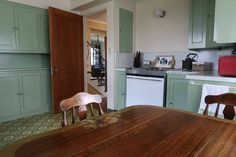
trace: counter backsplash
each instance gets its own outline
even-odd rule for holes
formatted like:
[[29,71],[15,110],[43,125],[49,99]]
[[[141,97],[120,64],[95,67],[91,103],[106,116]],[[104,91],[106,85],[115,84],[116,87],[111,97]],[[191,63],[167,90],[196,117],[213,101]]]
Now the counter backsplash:
[[175,68],[178,69],[182,68],[182,60],[184,60],[185,59],[187,54],[191,52],[193,53],[197,53],[198,55],[197,63],[212,62],[213,64],[213,70],[217,70],[218,68],[218,60],[219,56],[226,55],[231,55],[232,50],[231,49],[229,50],[220,50],[222,51],[216,50],[207,50],[197,51],[179,52],[143,52],[141,56],[141,61],[145,60],[149,60],[154,61],[157,55],[174,55],[175,59]]

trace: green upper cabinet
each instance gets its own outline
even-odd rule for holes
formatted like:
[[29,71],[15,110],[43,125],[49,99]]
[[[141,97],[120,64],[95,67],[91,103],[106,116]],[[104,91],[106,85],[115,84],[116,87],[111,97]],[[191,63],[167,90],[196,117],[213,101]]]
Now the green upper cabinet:
[[27,50],[33,51],[38,50],[40,45],[39,40],[40,34],[39,29],[40,31],[39,24],[39,18],[38,12],[37,12],[33,9],[26,8],[22,7],[16,7],[15,15],[16,19],[16,27],[15,27],[17,31],[16,30],[17,40],[17,49],[22,51]]
[[225,44],[219,44],[214,41],[213,42],[214,31],[214,27],[215,7],[215,0],[190,0],[190,9],[189,16],[190,14],[189,23],[189,39],[188,48],[191,49],[197,49],[212,48],[216,48],[220,46],[225,46]]
[[119,52],[130,53],[134,52],[133,51],[133,13],[130,11],[120,8],[119,13],[119,30],[120,28],[119,37]]
[[116,84],[115,88],[116,86],[115,93],[115,109],[118,110],[123,108],[127,105],[125,105],[126,91],[126,71],[124,70],[116,70]]
[[0,16],[2,21],[0,28],[0,52],[7,53],[49,53],[49,39],[48,18],[48,14],[46,10],[15,3],[6,1],[0,1]]
[[43,52],[48,53],[50,50],[49,42],[50,44],[49,37],[49,20],[48,13],[47,11],[43,11],[41,12],[40,13],[40,34],[41,32],[40,39],[40,48],[42,51]]
[[15,50],[16,48],[16,40],[14,26],[14,7],[3,3],[0,3],[0,17],[1,21],[0,28],[0,51],[5,50]]
[[216,0],[215,15],[214,35],[214,41],[218,42],[219,43],[235,43],[236,41],[236,28],[235,30],[236,24],[236,11],[235,7],[236,5],[236,1],[234,0]]

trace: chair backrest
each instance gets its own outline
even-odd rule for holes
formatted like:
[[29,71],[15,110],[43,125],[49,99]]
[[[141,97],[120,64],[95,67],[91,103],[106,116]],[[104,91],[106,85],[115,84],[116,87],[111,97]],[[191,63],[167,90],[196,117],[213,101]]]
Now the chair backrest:
[[75,96],[76,101],[81,105],[86,105],[92,103],[96,103],[100,104],[102,101],[102,97],[99,95],[95,94],[91,94],[84,92],[79,92],[81,93],[77,93]]
[[225,106],[224,111],[223,109],[224,118],[227,119],[233,120],[235,115],[234,105],[235,107],[236,105],[236,94],[232,93],[224,93],[226,94],[216,95],[207,95],[205,98],[205,103],[207,104],[203,114],[208,114],[208,109],[210,104],[212,104],[217,103],[217,107],[215,112],[215,116],[216,118],[219,112],[219,110],[220,104],[224,104]]

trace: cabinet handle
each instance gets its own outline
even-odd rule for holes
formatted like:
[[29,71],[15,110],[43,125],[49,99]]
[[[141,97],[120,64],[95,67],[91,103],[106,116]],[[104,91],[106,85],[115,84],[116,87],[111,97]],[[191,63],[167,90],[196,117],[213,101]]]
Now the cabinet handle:
[[19,93],[16,94],[18,95],[23,95],[23,93],[21,92]]

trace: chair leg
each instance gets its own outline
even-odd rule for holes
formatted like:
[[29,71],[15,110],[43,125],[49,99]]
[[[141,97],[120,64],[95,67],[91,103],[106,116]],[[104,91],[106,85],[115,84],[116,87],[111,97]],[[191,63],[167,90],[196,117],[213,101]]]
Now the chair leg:
[[103,110],[100,103],[98,104],[99,110],[99,114],[102,115],[104,114]]
[[62,127],[66,126],[67,124],[67,117],[66,119],[67,115],[66,117],[66,111],[63,111],[63,118]]
[[91,102],[90,105],[91,112],[92,118],[94,116],[94,112],[93,105]]
[[75,107],[73,107],[72,110],[72,122],[74,125],[75,121]]

